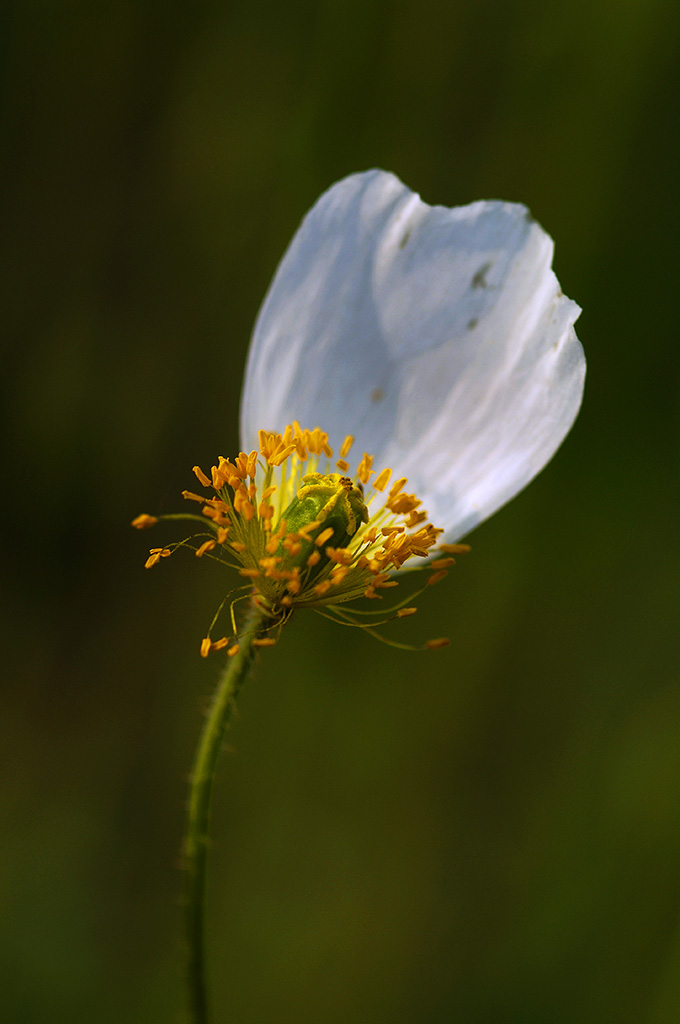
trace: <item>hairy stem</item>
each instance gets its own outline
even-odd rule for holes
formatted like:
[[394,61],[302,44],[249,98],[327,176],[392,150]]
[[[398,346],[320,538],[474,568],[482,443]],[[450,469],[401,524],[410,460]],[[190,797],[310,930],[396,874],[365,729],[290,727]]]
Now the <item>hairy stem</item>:
[[187,952],[187,978],[191,1024],[208,1024],[208,1015],[205,970],[205,921],[207,864],[210,814],[216,767],[224,736],[232,715],[236,697],[251,668],[254,652],[253,644],[262,620],[262,614],[252,606],[240,636],[238,653],[229,659],[216,689],[198,745],[190,785],[188,812],[184,845],[185,901]]

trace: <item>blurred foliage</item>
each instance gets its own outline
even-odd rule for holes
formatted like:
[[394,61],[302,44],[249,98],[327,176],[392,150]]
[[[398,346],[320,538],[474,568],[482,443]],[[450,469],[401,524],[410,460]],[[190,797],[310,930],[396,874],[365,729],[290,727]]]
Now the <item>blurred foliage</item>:
[[215,1018],[239,1021],[506,1024],[674,1024],[680,1014],[680,691],[678,685],[678,351],[675,303],[679,219],[680,9],[673,0],[577,0],[553,6],[534,0],[402,0],[164,4],[146,0],[91,5],[78,0],[25,0],[2,11],[3,433],[7,443],[2,606],[6,656],[2,738],[2,1021],[168,1022],[181,1019],[179,852],[187,770],[218,663],[198,659],[198,645],[226,584],[214,569],[178,556],[148,575],[141,570],[149,538],[128,530],[133,514],[175,509],[194,465],[237,450],[238,393],[250,329],[275,264],[303,214],[323,189],[348,172],[382,165],[433,202],[453,205],[482,197],[524,201],[553,236],[560,282],[585,310],[578,326],[589,360],[586,402],[572,435],[540,479],[472,537],[473,551],[402,626],[406,637],[451,634],[452,648],[434,655],[407,655],[301,614],[243,692],[217,789],[209,917]]

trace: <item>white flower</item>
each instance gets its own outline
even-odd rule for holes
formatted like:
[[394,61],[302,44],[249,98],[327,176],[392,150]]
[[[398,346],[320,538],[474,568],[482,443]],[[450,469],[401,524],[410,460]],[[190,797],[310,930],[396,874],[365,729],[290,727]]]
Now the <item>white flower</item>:
[[[295,610],[310,607],[344,625],[361,626],[375,636],[374,626],[415,613],[410,594],[387,607],[383,591],[397,587],[401,569],[422,568],[429,574],[420,591],[441,580],[466,546],[454,543],[523,488],[552,456],[573,423],[581,401],[585,370],[584,354],[572,328],[580,309],[563,296],[551,268],[552,242],[521,205],[485,201],[452,210],[425,205],[390,173],[372,171],[342,180],[322,196],[304,220],[281,263],[259,315],[250,349],[242,402],[242,452],[232,460],[220,456],[208,475],[194,466],[196,478],[213,496],[184,491],[184,497],[200,505],[200,512],[137,517],[132,524],[142,530],[164,519],[194,522],[195,534],[167,547],[151,549],[146,565],[150,568],[181,547],[233,568],[248,582],[228,593],[200,647],[203,655],[226,648],[238,654],[235,604],[249,600],[261,620],[251,644],[270,645]],[[231,636],[212,637],[220,612],[230,599]],[[360,598],[374,599],[375,611],[345,607]],[[449,641],[439,637],[424,646],[437,649]]]
[[392,467],[422,501],[431,521],[444,529],[447,542],[462,537],[525,487],[555,453],[574,421],[581,402],[585,372],[585,357],[572,327],[580,308],[563,295],[551,267],[553,242],[522,205],[487,200],[452,209],[425,204],[392,174],[374,170],[344,178],[323,194],[308,213],[281,262],[259,314],[252,339],[242,399],[241,426],[243,451],[257,447],[259,429],[280,432],[294,419],[310,428],[320,426],[336,451],[347,434],[355,435],[357,449],[373,454],[376,465]]

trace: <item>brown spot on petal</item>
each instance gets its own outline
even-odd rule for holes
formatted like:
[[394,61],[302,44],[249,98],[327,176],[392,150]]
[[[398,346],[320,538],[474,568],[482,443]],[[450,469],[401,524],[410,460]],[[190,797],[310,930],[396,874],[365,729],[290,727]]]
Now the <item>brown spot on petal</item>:
[[472,289],[483,288],[489,287],[486,280],[486,276],[492,267],[492,263],[488,262],[478,269],[472,279]]

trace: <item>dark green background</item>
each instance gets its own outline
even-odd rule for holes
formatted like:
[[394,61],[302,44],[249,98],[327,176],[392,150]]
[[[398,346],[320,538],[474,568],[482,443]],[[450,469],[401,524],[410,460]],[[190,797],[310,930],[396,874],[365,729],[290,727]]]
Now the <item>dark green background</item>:
[[201,661],[198,645],[228,582],[214,567],[180,555],[145,574],[145,550],[173,535],[130,531],[133,514],[178,509],[193,466],[236,451],[239,390],[249,332],[274,267],[301,217],[323,189],[347,173],[377,165],[392,170],[430,202],[452,205],[484,197],[524,201],[556,240],[556,270],[565,291],[585,309],[577,327],[589,360],[585,405],[561,452],[529,490],[472,535],[473,551],[393,634],[413,640],[448,633],[453,645],[443,653],[405,654],[301,613],[246,687],[218,781],[209,922],[215,1021],[368,1024],[675,1024],[680,1015],[680,694],[678,674],[678,316],[680,8],[675,0],[386,2],[106,3],[26,0],[3,8],[2,162],[4,475],[2,785],[0,1019],[10,1022],[170,1023],[181,1019],[179,854],[188,767],[219,660]]

